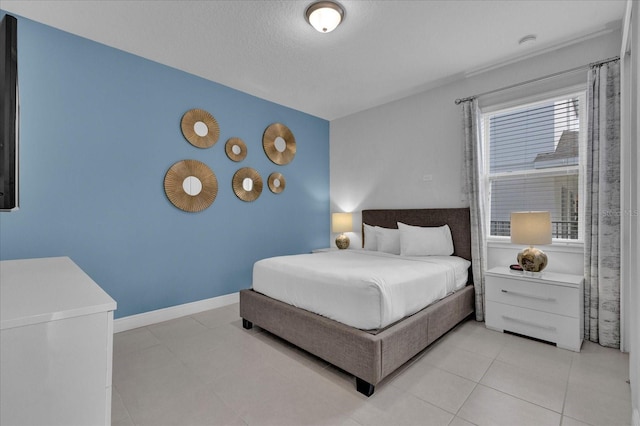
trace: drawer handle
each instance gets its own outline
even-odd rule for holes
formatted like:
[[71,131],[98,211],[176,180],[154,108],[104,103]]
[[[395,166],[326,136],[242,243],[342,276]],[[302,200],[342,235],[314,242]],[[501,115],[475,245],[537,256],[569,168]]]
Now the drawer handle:
[[502,318],[506,320],[526,325],[533,326],[538,328],[547,330],[552,331],[557,331],[556,327],[552,326],[547,326],[538,324],[528,321],[523,320],[502,315]]
[[554,298],[537,296],[519,292],[509,291],[501,288],[501,292],[513,295],[539,300],[551,302],[555,302],[557,300]]

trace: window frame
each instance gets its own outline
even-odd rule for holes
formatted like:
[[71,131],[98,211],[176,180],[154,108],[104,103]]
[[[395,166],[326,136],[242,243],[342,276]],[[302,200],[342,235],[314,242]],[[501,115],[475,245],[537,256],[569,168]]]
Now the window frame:
[[[578,174],[578,192],[579,196],[578,209],[578,239],[552,238],[552,244],[571,246],[582,246],[584,242],[584,219],[585,209],[584,202],[586,194],[585,187],[587,123],[586,106],[587,89],[585,84],[581,84],[526,97],[522,97],[503,103],[480,107],[480,123],[481,145],[483,156],[482,180],[485,196],[485,234],[488,242],[510,242],[510,236],[491,236],[491,188],[492,182],[509,180],[518,177],[524,178],[529,177],[559,176],[566,175],[568,170]],[[491,116],[532,107],[545,103],[566,99],[572,97],[579,97],[578,117],[580,117],[579,124],[579,161],[577,166],[550,167],[543,169],[531,169],[519,171],[490,173],[490,160],[489,121]]]

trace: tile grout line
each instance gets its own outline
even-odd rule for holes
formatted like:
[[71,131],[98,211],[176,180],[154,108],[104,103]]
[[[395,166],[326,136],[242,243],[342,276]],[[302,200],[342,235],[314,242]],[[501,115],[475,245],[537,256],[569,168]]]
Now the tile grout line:
[[[486,384],[480,383],[487,373],[495,361],[502,362],[508,365],[520,368],[520,366],[509,363],[502,360],[498,360],[498,357],[502,351],[506,346],[505,344],[501,350],[494,358],[491,364],[487,369],[478,383],[480,385],[516,399],[521,401],[538,407],[551,412],[556,413],[560,415],[560,424],[562,423],[562,419],[564,410],[564,401],[566,398],[566,389],[564,395],[563,402],[562,411],[560,412],[553,410],[549,408],[528,400],[524,399],[523,398],[495,388],[491,386]],[[573,357],[572,355],[570,369],[573,362]],[[569,375],[567,378],[567,387],[568,385]]]
[[561,420],[561,425],[562,425],[564,417],[565,417],[565,410],[569,389],[569,383],[571,378],[571,374],[573,370],[574,366],[575,354],[574,354],[571,359],[571,364],[569,369],[569,373],[566,380],[565,385],[565,389],[563,401],[562,405]]
[[[113,408],[113,390],[115,390],[118,394],[119,399],[120,397],[120,401],[125,410],[127,417],[131,422],[131,423],[135,425],[135,424],[131,415],[128,408],[119,392],[118,393],[117,388],[115,384],[112,384],[112,395],[111,400],[112,398],[112,405],[111,405]],[[111,416],[111,422],[113,423],[114,420]],[[123,420],[121,419],[116,419],[116,421]]]
[[[477,382],[472,380],[474,383],[473,389],[471,391],[467,396],[463,402],[454,414],[454,419],[457,417],[459,412],[469,399],[470,397],[480,384],[480,383],[496,360],[498,355],[499,355],[500,351],[491,359],[491,362],[483,374]],[[467,419],[463,417],[459,417],[466,421],[475,425],[472,421]],[[504,344],[502,349],[504,348]],[[468,378],[465,379],[469,380]]]

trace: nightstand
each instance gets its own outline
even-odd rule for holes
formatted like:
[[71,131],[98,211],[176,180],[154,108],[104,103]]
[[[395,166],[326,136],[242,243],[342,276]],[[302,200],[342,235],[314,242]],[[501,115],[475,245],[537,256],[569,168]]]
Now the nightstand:
[[485,273],[485,323],[487,328],[499,331],[508,331],[555,343],[558,347],[579,352],[583,338],[583,276],[542,271],[534,276],[520,271],[511,271],[507,266],[493,268]]
[[334,247],[332,248],[326,248],[314,249],[313,248],[312,253],[316,253],[327,252],[340,250],[338,248]]

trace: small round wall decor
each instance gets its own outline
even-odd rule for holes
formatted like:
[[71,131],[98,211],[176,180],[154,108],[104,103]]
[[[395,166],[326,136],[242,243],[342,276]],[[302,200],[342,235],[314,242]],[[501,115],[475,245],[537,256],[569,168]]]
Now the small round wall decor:
[[284,177],[281,173],[275,172],[269,175],[268,180],[268,186],[271,192],[278,194],[284,191],[286,183]]
[[237,137],[233,137],[228,140],[225,145],[225,151],[229,159],[236,162],[240,162],[246,157],[247,153],[247,148],[243,140]]
[[263,187],[263,182],[259,173],[253,168],[246,167],[238,170],[234,175],[232,181],[232,185],[235,195],[241,200],[249,202],[256,200],[261,194]]
[[218,140],[220,132],[218,123],[210,113],[201,109],[191,109],[184,114],[181,121],[181,129],[184,136],[190,144],[199,148],[208,148],[214,145]]
[[294,136],[288,127],[281,123],[274,123],[267,127],[263,135],[263,147],[266,154],[269,159],[276,164],[281,165],[285,165],[292,161],[296,153],[296,142]]
[[199,212],[209,207],[214,201],[217,195],[218,189],[218,183],[215,173],[205,164],[196,160],[182,160],[172,165],[167,172],[164,179],[164,187],[166,195],[172,204],[183,211],[192,212]]

